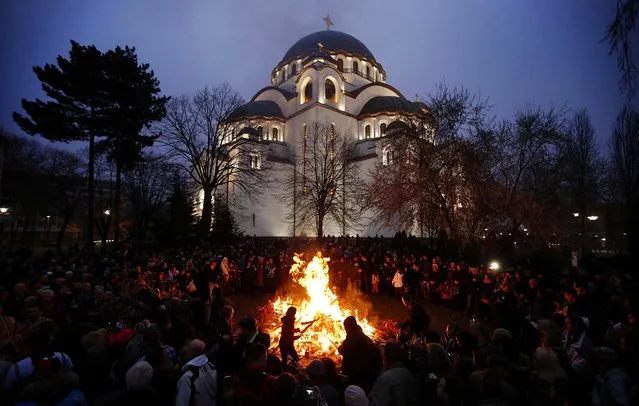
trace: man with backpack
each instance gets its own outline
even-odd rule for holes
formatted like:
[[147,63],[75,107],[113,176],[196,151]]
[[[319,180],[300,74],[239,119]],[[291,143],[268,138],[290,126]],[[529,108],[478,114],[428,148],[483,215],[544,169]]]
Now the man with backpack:
[[177,384],[177,389],[176,406],[215,406],[217,398],[217,372],[215,367],[209,360],[205,353],[205,343],[197,338],[188,342],[185,346],[183,350],[185,364],[182,368],[182,375]]

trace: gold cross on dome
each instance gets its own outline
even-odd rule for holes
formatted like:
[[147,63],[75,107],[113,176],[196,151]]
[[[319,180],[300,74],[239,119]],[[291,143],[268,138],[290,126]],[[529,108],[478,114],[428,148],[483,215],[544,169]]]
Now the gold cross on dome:
[[329,14],[327,14],[324,18],[323,16],[323,20],[326,26],[326,30],[330,30],[330,28],[333,24],[334,25],[331,19]]

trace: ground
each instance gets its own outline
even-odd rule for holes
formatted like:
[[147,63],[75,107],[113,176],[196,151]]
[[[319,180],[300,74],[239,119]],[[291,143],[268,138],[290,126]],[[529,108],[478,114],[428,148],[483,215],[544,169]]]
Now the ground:
[[[368,296],[364,298],[372,303],[370,319],[377,319],[381,321],[388,320],[392,320],[402,322],[406,320],[408,315],[407,309],[400,300],[383,296]],[[456,323],[464,329],[468,329],[469,325],[467,317],[462,313],[440,305],[433,305],[422,302],[421,303],[431,318],[431,329],[441,334],[447,324]],[[249,315],[256,315],[258,308],[268,303],[274,297],[269,295],[260,295],[252,296],[239,294],[232,297],[232,303],[235,310],[235,320],[238,321],[243,317]]]

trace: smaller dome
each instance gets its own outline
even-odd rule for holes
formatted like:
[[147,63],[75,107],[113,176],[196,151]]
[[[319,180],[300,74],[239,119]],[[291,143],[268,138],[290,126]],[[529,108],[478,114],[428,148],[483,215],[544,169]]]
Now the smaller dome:
[[385,134],[388,135],[393,135],[399,133],[405,133],[409,131],[410,131],[410,126],[406,123],[402,121],[396,120],[391,123],[386,127]]
[[420,110],[418,106],[414,103],[409,101],[402,97],[390,96],[378,96],[370,99],[362,108],[359,114],[360,116],[365,115],[369,115],[384,112],[418,113]]
[[283,119],[284,116],[278,104],[273,101],[264,100],[262,101],[254,101],[244,104],[233,111],[229,116],[228,120],[237,120],[242,118],[255,117],[274,117]]

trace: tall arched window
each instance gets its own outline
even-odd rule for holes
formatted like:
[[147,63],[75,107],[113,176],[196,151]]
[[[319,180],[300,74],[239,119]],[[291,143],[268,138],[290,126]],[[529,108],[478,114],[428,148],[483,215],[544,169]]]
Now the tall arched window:
[[258,134],[260,138],[263,138],[263,128],[262,126],[258,126],[257,129]]
[[312,80],[309,80],[306,84],[303,90],[303,97],[302,104],[309,102],[312,99],[313,95],[313,88]]
[[274,141],[279,141],[279,129],[277,127],[273,127],[272,130],[272,138],[270,138]]
[[358,73],[359,73],[359,66],[357,61],[353,61],[353,72]]
[[335,86],[332,80],[331,80],[327,78],[325,81],[325,99],[335,103],[337,102],[337,95]]
[[380,137],[381,137],[385,136],[386,128],[387,127],[386,123],[382,123],[380,126]]
[[371,126],[367,124],[364,128],[364,138],[367,139],[371,138]]
[[337,67],[340,72],[343,72],[343,61],[342,59],[338,59],[337,62]]
[[370,78],[371,74],[370,76],[370,66],[368,65],[366,65],[366,76]]
[[294,62],[291,66],[291,76],[295,75],[297,72],[297,64],[295,63]]

